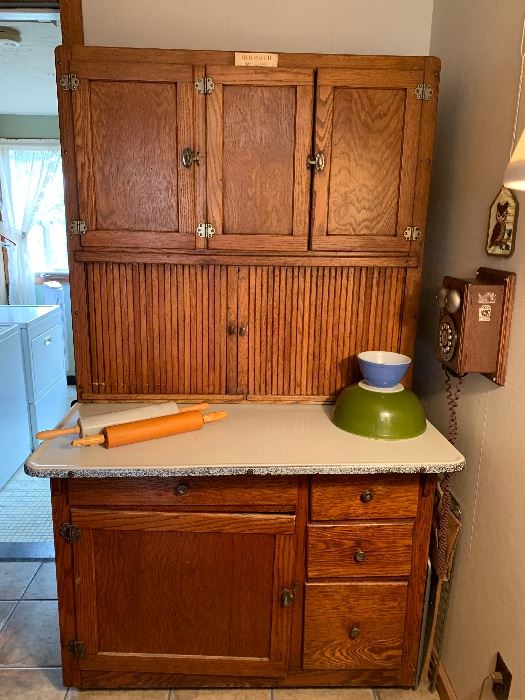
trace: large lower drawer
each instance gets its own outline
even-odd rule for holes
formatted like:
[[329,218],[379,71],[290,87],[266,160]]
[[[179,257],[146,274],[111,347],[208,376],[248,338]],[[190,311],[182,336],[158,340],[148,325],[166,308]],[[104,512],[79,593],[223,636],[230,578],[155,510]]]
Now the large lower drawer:
[[184,506],[265,506],[286,507],[295,510],[298,494],[297,479],[293,477],[277,477],[222,476],[218,477],[145,478],[69,479],[69,501],[71,505],[129,505],[157,507]]
[[419,475],[399,475],[391,475],[339,477],[313,477],[311,484],[311,520],[338,520],[391,518],[411,518],[417,516],[419,493]]
[[312,524],[308,526],[308,552],[307,565],[309,578],[388,576],[408,576],[411,570],[413,522],[400,522],[391,524],[375,523],[365,523],[338,525],[322,525]]
[[303,669],[362,669],[399,668],[401,663],[408,584],[404,582],[378,583],[361,582],[357,583],[306,583]]

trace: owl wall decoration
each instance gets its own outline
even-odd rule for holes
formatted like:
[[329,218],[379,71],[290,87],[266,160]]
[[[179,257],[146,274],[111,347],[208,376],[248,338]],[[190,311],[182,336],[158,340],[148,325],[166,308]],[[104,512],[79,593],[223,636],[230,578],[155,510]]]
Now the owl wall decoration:
[[490,209],[486,252],[490,255],[509,257],[514,251],[515,232],[517,223],[518,203],[512,191],[506,187],[502,188],[493,202]]

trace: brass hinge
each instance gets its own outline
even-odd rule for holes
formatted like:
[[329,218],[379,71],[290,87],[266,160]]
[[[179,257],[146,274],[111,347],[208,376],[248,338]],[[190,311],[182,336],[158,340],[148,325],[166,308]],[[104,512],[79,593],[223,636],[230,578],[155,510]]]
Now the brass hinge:
[[196,91],[200,94],[210,94],[214,89],[214,83],[213,79],[206,76],[202,76],[195,81],[195,87]]
[[425,83],[419,83],[415,89],[415,93],[418,100],[425,100],[425,101],[430,99],[433,93],[433,88],[429,85]]
[[75,74],[69,73],[71,74],[63,74],[60,79],[59,83],[62,88],[67,91],[77,90],[79,86],[79,78]]
[[416,227],[407,227],[404,232],[404,238],[409,241],[416,241],[420,239],[422,234],[420,228]]
[[77,659],[82,657],[86,655],[87,650],[85,644],[77,640],[70,640],[66,645],[67,651],[73,655]]
[[80,528],[69,523],[64,523],[59,530],[59,535],[63,537],[67,541],[70,543],[75,543],[79,541],[81,534]]
[[281,593],[280,597],[280,601],[281,607],[287,607],[293,603],[296,599],[296,589],[297,587],[295,582],[291,589],[284,588]]
[[197,227],[196,231],[200,238],[212,238],[215,233],[215,228],[211,224],[207,223],[200,223]]
[[88,231],[87,223],[83,220],[72,220],[68,226],[69,230],[72,235],[83,235]]

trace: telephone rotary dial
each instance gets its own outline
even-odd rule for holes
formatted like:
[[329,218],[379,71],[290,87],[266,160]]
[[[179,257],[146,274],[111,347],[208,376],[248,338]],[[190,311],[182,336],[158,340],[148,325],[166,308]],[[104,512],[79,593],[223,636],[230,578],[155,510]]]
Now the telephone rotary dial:
[[454,323],[451,317],[445,314],[440,320],[438,341],[439,347],[439,353],[444,361],[449,361],[453,357],[457,342],[457,334]]

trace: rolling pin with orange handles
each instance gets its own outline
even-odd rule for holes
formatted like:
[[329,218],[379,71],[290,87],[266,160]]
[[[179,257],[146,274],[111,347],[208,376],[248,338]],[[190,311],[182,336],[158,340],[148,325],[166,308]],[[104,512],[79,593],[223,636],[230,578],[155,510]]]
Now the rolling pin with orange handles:
[[101,434],[104,427],[167,415],[172,415],[189,411],[206,409],[210,406],[207,402],[184,407],[179,409],[175,402],[162,402],[160,403],[152,403],[135,408],[90,416],[79,416],[75,425],[67,428],[61,428],[41,431],[35,434],[37,439],[43,440],[70,435],[79,435],[83,438]]
[[228,414],[223,411],[215,412],[203,415],[200,411],[194,410],[187,412],[166,416],[141,420],[123,424],[110,426],[104,428],[101,435],[91,436],[71,441],[71,445],[75,447],[93,445],[102,445],[107,448],[122,446],[201,429],[205,423],[214,422],[225,418]]

